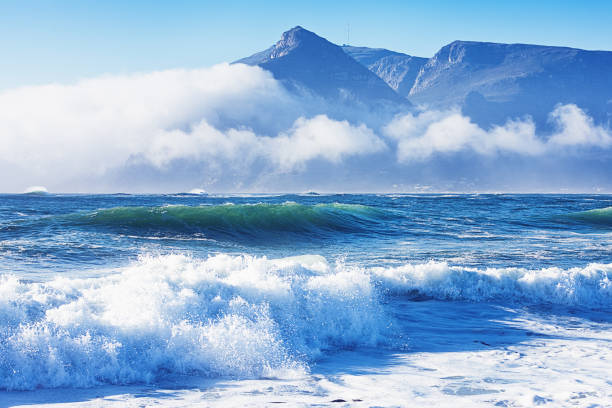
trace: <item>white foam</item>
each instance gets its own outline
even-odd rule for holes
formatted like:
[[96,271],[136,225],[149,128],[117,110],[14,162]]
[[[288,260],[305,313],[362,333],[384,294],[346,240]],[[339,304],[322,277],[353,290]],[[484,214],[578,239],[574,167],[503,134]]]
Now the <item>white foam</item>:
[[145,256],[132,265],[112,272],[100,271],[100,277],[77,279],[59,278],[43,283],[24,282],[13,276],[0,276],[0,388],[9,389],[88,386],[104,383],[120,384],[153,381],[168,374],[194,374],[218,377],[247,378],[301,376],[309,370],[309,364],[327,351],[362,346],[386,346],[399,350],[406,344],[405,333],[398,333],[387,296],[409,297],[418,294],[453,300],[546,303],[596,308],[612,306],[612,264],[591,264],[583,268],[530,270],[517,268],[479,269],[454,266],[439,262],[384,268],[349,267],[341,263],[330,265],[322,256],[312,255],[272,260],[248,256],[231,256],[222,254],[203,259],[195,259],[185,255]]
[[270,260],[265,258],[219,255],[201,261],[182,255],[144,257],[134,265],[100,278],[78,279],[59,278],[46,283],[23,283],[13,276],[3,276],[0,287],[0,389],[30,389],[38,387],[89,386],[101,383],[120,383],[147,382],[167,373],[238,377],[242,378],[299,375],[307,370],[307,362],[329,348],[358,344],[376,344],[384,327],[380,317],[383,313],[374,296],[370,282],[364,271],[333,270],[322,257],[312,256]]
[[[0,392],[1,406],[48,406],[52,404],[64,407],[130,407],[145,406],[168,407],[230,407],[307,406],[464,407],[528,407],[544,404],[554,407],[606,407],[610,405],[610,373],[612,369],[612,325],[606,311],[567,314],[567,308],[558,308],[556,313],[545,313],[541,311],[464,302],[417,302],[399,301],[394,303],[406,316],[403,327],[413,335],[410,349],[401,351],[366,348],[339,351],[319,360],[306,375],[278,378],[242,379],[209,379],[191,375],[169,377],[150,385],[113,386],[107,385],[89,389],[36,390],[29,392]],[[346,403],[330,403],[339,399]]]
[[441,299],[479,301],[498,300],[534,303],[548,303],[562,305],[582,306],[592,308],[612,306],[612,264],[590,264],[583,268],[562,269],[555,267],[533,270],[521,268],[495,268],[479,269],[448,265],[447,262],[431,262],[416,265],[408,264],[393,268],[373,268],[372,273],[387,291],[399,294],[410,294],[415,292]]
[[199,188],[193,188],[195,189],[191,189],[188,193],[190,194],[205,195],[207,194],[207,191],[203,189]]
[[29,186],[24,192],[24,194],[48,194],[48,191],[46,187],[42,186]]

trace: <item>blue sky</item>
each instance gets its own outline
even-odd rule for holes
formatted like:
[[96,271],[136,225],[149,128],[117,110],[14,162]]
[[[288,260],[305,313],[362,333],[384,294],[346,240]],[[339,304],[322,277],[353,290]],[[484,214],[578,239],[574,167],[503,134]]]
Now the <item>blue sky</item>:
[[420,56],[431,56],[442,46],[456,39],[503,42],[518,42],[570,46],[579,48],[612,50],[612,1],[491,1],[473,0],[461,1],[375,1],[367,2],[345,1],[309,1],[305,2],[269,1],[257,3],[246,1],[67,1],[23,1],[1,0],[0,8],[0,89],[53,82],[71,82],[81,78],[110,73],[140,72],[180,67],[186,68],[207,66],[220,62],[234,60],[265,48],[276,41],[284,30],[299,24],[337,43],[346,43],[346,30],[349,23],[351,44],[387,48]]

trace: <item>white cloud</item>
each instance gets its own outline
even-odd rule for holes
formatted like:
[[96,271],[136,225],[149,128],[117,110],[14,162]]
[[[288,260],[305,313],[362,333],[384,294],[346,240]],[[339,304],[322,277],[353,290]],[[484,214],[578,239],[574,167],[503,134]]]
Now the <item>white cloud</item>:
[[345,156],[379,152],[386,148],[384,142],[375,135],[373,131],[364,125],[354,126],[345,121],[335,121],[322,114],[308,120],[303,118],[298,119],[290,131],[273,139],[268,139],[269,151],[272,158],[282,169],[289,170],[309,160],[320,158],[336,163],[340,162]]
[[73,85],[52,85],[22,88],[0,93],[0,120],[3,143],[0,148],[0,160],[17,165],[26,164],[29,171],[42,175],[52,173],[59,177],[68,172],[82,172],[97,174],[125,163],[129,157],[141,153],[149,147],[152,138],[161,132],[187,127],[204,119],[219,126],[227,117],[238,122],[248,122],[249,118],[261,114],[267,106],[280,103],[290,104],[290,99],[276,81],[265,71],[240,65],[231,66],[224,64],[207,69],[197,70],[175,70],[127,76],[110,76],[81,81]]
[[15,177],[0,182],[0,191],[21,190],[16,183],[25,184],[43,183],[57,190],[77,179],[99,177],[130,162],[146,163],[163,169],[176,160],[201,160],[203,167],[214,162],[222,167],[245,166],[257,159],[267,160],[273,171],[287,171],[302,167],[310,160],[321,159],[337,163],[347,156],[379,151],[386,146],[366,125],[354,126],[345,121],[335,121],[324,115],[312,115],[314,102],[292,96],[267,72],[259,68],[242,65],[221,64],[207,69],[189,70],[173,70],[125,76],[108,76],[80,81],[72,85],[52,85],[21,88],[0,93],[0,171],[10,171]]
[[549,140],[550,145],[569,146],[588,146],[607,147],[612,145],[612,135],[609,129],[594,125],[592,118],[574,104],[570,104],[557,107],[550,115],[550,119],[556,126],[558,130]]
[[537,136],[535,123],[529,118],[521,120],[510,120],[501,126],[494,126],[488,130],[483,129],[457,110],[441,111],[428,111],[400,115],[383,128],[383,134],[397,141],[397,156],[399,161],[426,160],[436,153],[453,153],[470,150],[485,155],[490,155],[506,152],[524,155],[539,155],[569,146],[598,147],[609,147],[612,143],[612,138],[610,130],[594,125],[593,120],[574,104],[558,106],[549,116],[556,130],[547,140]]
[[386,146],[382,140],[375,135],[373,131],[364,125],[354,126],[347,121],[332,120],[325,115],[318,115],[309,119],[302,117],[298,118],[290,129],[274,137],[256,135],[253,131],[232,129],[220,131],[204,121],[187,130],[160,131],[152,137],[148,146],[142,153],[147,160],[157,166],[162,167],[177,159],[185,158],[199,160],[221,160],[228,163],[238,161],[243,164],[249,163],[258,158],[267,159],[279,171],[289,171],[302,166],[307,162],[314,159],[322,159],[338,164],[345,156],[373,153],[383,150]]
[[[529,119],[507,121],[503,126],[483,129],[456,110],[407,113],[389,120],[391,112],[369,111],[364,107],[334,105],[310,95],[292,95],[265,70],[240,64],[221,64],[210,68],[193,70],[173,70],[121,76],[107,76],[84,80],[71,85],[56,84],[21,88],[0,92],[0,172],[6,176],[0,179],[0,191],[21,191],[29,185],[45,185],[52,191],[73,191],[76,184],[81,191],[112,190],[116,179],[136,168],[133,179],[121,185],[138,190],[138,181],[153,186],[161,172],[170,176],[178,163],[187,163],[190,179],[183,182],[190,190],[196,182],[214,190],[213,183],[231,183],[235,186],[246,186],[242,181],[273,180],[267,176],[287,175],[299,171],[308,176],[311,161],[341,164],[346,158],[384,152],[389,156],[362,162],[366,174],[376,174],[376,166],[393,164],[395,154],[399,163],[430,159],[437,154],[453,154],[468,150],[490,156],[501,153],[521,155],[541,155],[593,147],[606,148],[612,146],[612,135],[609,129],[595,125],[590,117],[575,105],[558,106],[549,117],[556,131],[547,137],[537,134],[535,124]],[[90,180],[108,183],[104,186],[90,185]],[[316,186],[306,177],[304,183]]]

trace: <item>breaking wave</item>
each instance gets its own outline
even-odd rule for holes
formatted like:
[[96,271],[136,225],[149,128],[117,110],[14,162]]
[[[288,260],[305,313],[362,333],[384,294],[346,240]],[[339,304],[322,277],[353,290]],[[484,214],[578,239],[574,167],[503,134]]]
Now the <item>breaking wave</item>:
[[425,264],[408,264],[393,268],[374,268],[371,272],[389,294],[415,296],[427,296],[442,300],[493,301],[534,304],[551,304],[592,308],[603,308],[612,306],[612,264],[590,264],[583,268],[564,269],[555,267],[540,269],[510,268],[496,268],[480,269],[449,265],[445,262],[431,261]]
[[201,261],[180,254],[146,258],[110,276],[86,279],[58,278],[48,283],[25,283],[12,276],[0,277],[0,389],[32,389],[38,387],[92,386],[101,383],[123,383],[147,382],[169,373],[237,377],[242,378],[299,375],[308,369],[307,363],[328,349],[379,344],[389,321],[380,317],[385,313],[376,299],[368,275],[362,271],[331,270],[325,259],[316,256],[270,260],[245,256],[218,255]]
[[11,275],[0,276],[0,389],[32,389],[38,387],[80,387],[106,383],[120,384],[153,381],[168,374],[187,374],[249,378],[300,375],[308,371],[310,363],[327,351],[363,346],[404,347],[411,334],[402,332],[401,323],[393,320],[394,297],[409,298],[423,295],[442,300],[491,301],[559,304],[595,308],[612,306],[612,264],[591,264],[583,268],[530,270],[517,268],[477,269],[454,266],[439,262],[384,268],[366,268],[328,263],[326,259],[316,255],[276,259],[220,254],[203,260],[177,254],[160,256],[145,256],[133,264],[99,278],[73,279],[59,277],[44,283],[25,282]]

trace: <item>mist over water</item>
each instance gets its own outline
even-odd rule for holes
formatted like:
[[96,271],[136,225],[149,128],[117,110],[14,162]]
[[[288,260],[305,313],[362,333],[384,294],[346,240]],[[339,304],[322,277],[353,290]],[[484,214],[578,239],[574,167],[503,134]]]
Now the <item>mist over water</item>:
[[0,192],[20,192],[31,186],[45,186],[50,192],[154,192],[204,190],[225,192],[248,191],[307,191],[313,187],[325,191],[429,191],[604,192],[610,190],[608,157],[612,134],[607,123],[593,119],[584,106],[559,101],[548,113],[547,127],[538,126],[530,116],[509,116],[487,127],[456,107],[436,108],[397,103],[366,103],[347,90],[341,100],[329,100],[301,87],[294,89],[261,68],[239,64],[220,64],[206,69],[166,71],[85,79],[70,85],[31,86],[0,92],[0,124],[6,130],[0,152],[0,170],[14,176],[0,181]]

